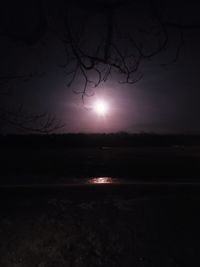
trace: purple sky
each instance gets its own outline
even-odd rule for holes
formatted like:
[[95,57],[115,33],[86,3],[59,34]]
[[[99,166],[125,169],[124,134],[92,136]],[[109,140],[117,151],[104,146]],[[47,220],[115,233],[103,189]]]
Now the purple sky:
[[[9,95],[0,100],[8,108],[13,109],[23,103],[25,109],[34,113],[47,112],[53,115],[66,126],[60,132],[85,132],[89,133],[98,132],[115,132],[119,131],[138,132],[160,132],[158,133],[181,132],[200,132],[200,125],[199,121],[200,111],[199,99],[200,101],[200,32],[192,31],[190,33],[186,33],[184,46],[181,51],[180,57],[178,61],[163,68],[160,64],[170,61],[173,57],[174,49],[171,49],[169,43],[169,49],[153,59],[154,60],[144,62],[141,68],[143,75],[143,79],[135,84],[131,85],[123,84],[118,83],[118,77],[113,77],[95,89],[95,94],[93,97],[85,98],[85,105],[82,104],[81,96],[73,93],[73,91],[82,86],[81,80],[77,80],[71,87],[67,87],[67,79],[62,68],[57,67],[62,62],[65,55],[64,48],[59,40],[51,33],[47,33],[40,43],[33,46],[27,46],[18,44],[14,44],[6,39],[2,39],[0,53],[2,59],[1,72],[18,74],[25,73],[40,73],[45,72],[46,74],[41,77],[36,76],[28,81],[12,84]],[[97,116],[94,111],[86,108],[94,103],[96,98],[103,98],[110,104],[110,113],[104,118]],[[5,132],[13,132],[17,131],[7,126],[2,130]],[[193,7],[188,18],[190,18],[197,13],[195,8]],[[188,9],[183,7],[183,12],[179,14],[183,16]]]

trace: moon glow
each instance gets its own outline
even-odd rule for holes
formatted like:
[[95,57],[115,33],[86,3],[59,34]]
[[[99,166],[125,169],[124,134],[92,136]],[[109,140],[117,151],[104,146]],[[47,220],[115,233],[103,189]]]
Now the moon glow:
[[103,116],[107,115],[109,111],[109,107],[108,103],[102,100],[98,100],[98,101],[94,103],[93,108],[97,115],[102,116]]

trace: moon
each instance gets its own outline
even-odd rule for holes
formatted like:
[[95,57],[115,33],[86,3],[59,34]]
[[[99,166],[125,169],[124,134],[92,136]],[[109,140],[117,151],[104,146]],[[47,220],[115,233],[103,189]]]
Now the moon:
[[103,100],[99,100],[94,103],[93,108],[97,115],[102,116],[104,116],[108,114],[109,110],[109,106],[107,102]]

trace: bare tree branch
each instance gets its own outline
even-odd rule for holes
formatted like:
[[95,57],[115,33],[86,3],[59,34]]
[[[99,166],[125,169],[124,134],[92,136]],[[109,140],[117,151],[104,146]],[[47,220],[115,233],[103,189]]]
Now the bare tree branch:
[[[137,0],[86,0],[84,1],[78,0],[63,1],[63,26],[57,30],[54,18],[51,29],[62,42],[65,50],[65,62],[59,65],[64,71],[67,81],[67,86],[70,86],[78,80],[82,80],[82,86],[73,90],[76,94],[80,94],[84,103],[84,97],[93,95],[93,89],[105,82],[114,74],[121,83],[134,84],[142,79],[141,66],[144,61],[152,58],[167,50],[172,37],[172,32],[178,34],[178,39],[173,40],[175,49],[175,56],[162,66],[175,63],[178,59],[185,40],[184,31],[195,30],[200,30],[200,21],[189,23],[181,23],[178,21],[167,20],[160,10],[158,1],[151,0],[142,2]],[[44,132],[60,128],[53,119],[45,115],[30,115],[26,117],[23,116],[21,109],[13,113],[0,108],[0,122],[7,121],[12,124],[25,129]],[[0,35],[6,36],[15,41],[20,40],[27,44],[32,44],[41,39],[46,30],[48,20],[47,16],[51,16],[50,12],[45,11],[42,4],[38,1],[38,22],[36,25],[33,38],[30,38],[30,33],[27,35],[14,35],[16,34],[9,30],[0,31]],[[1,95],[5,95],[8,85],[13,81],[23,81],[34,76],[26,75],[13,75],[3,76],[0,76],[0,83]],[[82,22],[80,23],[70,15],[72,8],[77,7],[81,14]],[[148,21],[139,21],[136,15],[136,11],[133,15],[131,12],[137,10],[139,5],[143,6],[140,12],[144,13],[145,17]],[[120,17],[121,12],[127,8],[127,14],[131,15],[130,27]],[[95,22],[96,16],[100,16],[100,22],[96,28]],[[39,126],[35,128],[33,124]]]
[[11,111],[4,108],[0,107],[0,125],[5,124],[3,123],[8,124],[16,127],[26,131],[38,133],[50,133],[60,129],[64,127],[64,125],[59,122],[53,117],[45,113],[41,114],[30,114],[25,110],[24,109],[22,105],[20,105],[20,106],[17,110]]

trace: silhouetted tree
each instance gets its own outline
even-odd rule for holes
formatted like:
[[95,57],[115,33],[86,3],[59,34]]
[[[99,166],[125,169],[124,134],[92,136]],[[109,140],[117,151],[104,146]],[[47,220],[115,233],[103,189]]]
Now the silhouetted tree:
[[[178,36],[178,40],[174,41],[175,55],[169,62],[173,62],[177,61],[181,48],[184,43],[184,31],[194,29],[200,30],[200,22],[188,23],[180,22],[178,13],[176,18],[170,19],[170,11],[165,8],[165,1],[161,1],[145,0],[141,1],[133,0],[75,0],[45,1],[34,0],[30,1],[12,1],[12,6],[9,2],[2,8],[2,12],[7,15],[1,17],[1,36],[5,36],[15,42],[21,42],[27,45],[33,45],[42,39],[48,31],[52,31],[62,42],[66,51],[64,64],[59,65],[64,69],[69,86],[78,78],[83,80],[83,85],[80,91],[74,92],[82,95],[83,101],[85,96],[89,95],[88,89],[97,87],[101,83],[107,81],[112,75],[116,76],[120,83],[135,83],[143,77],[141,63],[146,60],[154,57],[167,49],[170,38],[172,38],[174,31]],[[6,79],[0,77],[1,81],[1,85],[9,81],[9,77]],[[10,79],[20,78],[24,77],[12,77],[11,75]],[[173,8],[178,4],[175,0]],[[176,9],[180,11],[181,6]],[[14,26],[13,22],[18,22]]]

